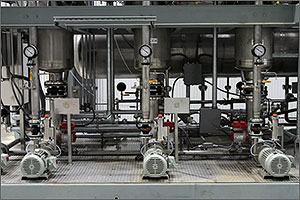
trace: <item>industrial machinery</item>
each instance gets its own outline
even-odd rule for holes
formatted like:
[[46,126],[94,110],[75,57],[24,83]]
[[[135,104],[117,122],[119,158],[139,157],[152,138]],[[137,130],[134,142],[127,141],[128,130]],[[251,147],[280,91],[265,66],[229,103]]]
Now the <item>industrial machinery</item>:
[[153,143],[153,146],[152,146],[145,152],[143,156],[144,156],[143,163],[144,177],[155,178],[157,178],[168,177],[167,172],[170,168],[175,168],[175,160],[173,156],[168,156],[170,155],[166,154],[164,149],[157,143]]
[[143,156],[143,165],[144,177],[155,178],[161,178],[163,177],[168,178],[167,171],[172,168],[176,168],[176,163],[174,157],[170,155],[174,152],[174,146],[172,141],[170,140],[170,136],[169,132],[170,128],[169,126],[165,126],[163,116],[160,114],[156,119],[157,123],[156,127],[152,127],[152,129],[156,129],[156,139],[147,143],[147,144],[143,145],[140,151]]
[[294,158],[292,156],[288,156],[286,155],[281,151],[268,146],[263,146],[259,153],[259,154],[258,158],[259,162],[269,175],[273,177],[286,177],[288,174],[294,162]]
[[24,157],[21,162],[20,166],[23,178],[48,178],[49,175],[51,171],[55,170],[57,167],[58,161],[56,157],[51,154],[51,150],[52,152],[54,150],[53,146],[49,143],[43,143],[40,147],[28,152]]
[[[42,181],[46,188],[41,193],[57,190],[57,195],[65,195],[70,198],[150,198],[181,199],[185,197],[192,199],[211,198],[264,198],[262,191],[270,192],[268,198],[297,198],[299,158],[300,99],[299,62],[299,3],[294,1],[76,1],[2,1],[1,6],[1,121],[3,125],[1,136],[5,138],[5,148],[10,157],[10,167],[2,177],[6,197],[14,198],[23,190],[10,188],[24,186],[24,191],[33,191],[38,178],[48,178]],[[219,188],[226,182],[233,182],[230,186]],[[82,193],[78,193],[77,185],[83,186]],[[236,183],[241,184],[241,189],[236,191]],[[48,198],[61,198],[51,193]],[[54,182],[62,187],[52,188]],[[28,192],[28,199],[35,198]],[[270,176],[276,184],[270,184]],[[141,194],[131,192],[138,189]],[[286,192],[287,184],[291,190]],[[21,180],[22,177],[33,180]]]

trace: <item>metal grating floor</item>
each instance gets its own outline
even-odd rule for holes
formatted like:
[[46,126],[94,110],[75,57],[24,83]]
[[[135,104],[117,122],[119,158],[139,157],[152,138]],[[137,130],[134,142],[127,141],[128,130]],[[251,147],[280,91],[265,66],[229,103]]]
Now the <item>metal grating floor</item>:
[[30,183],[149,183],[153,182],[158,183],[206,183],[204,182],[217,183],[232,182],[236,183],[267,182],[299,182],[299,169],[298,167],[291,170],[290,175],[290,180],[278,180],[270,179],[266,180],[261,177],[259,173],[260,168],[256,166],[255,162],[251,160],[192,160],[182,161],[178,164],[176,169],[171,169],[169,173],[170,179],[161,179],[155,180],[142,178],[142,162],[134,160],[134,157],[112,157],[108,158],[90,157],[77,157],[77,160],[73,162],[73,165],[68,165],[63,157],[59,164],[59,168],[46,180],[22,180],[19,166],[21,157],[12,157],[9,166],[4,168],[5,174],[1,176],[1,182],[6,184],[19,183],[25,184]]

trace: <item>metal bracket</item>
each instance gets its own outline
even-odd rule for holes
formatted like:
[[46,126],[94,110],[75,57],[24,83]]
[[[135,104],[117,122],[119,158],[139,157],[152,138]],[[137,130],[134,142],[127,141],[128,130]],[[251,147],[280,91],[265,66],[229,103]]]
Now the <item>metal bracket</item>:
[[54,16],[53,19],[55,25],[63,27],[83,27],[87,28],[87,27],[91,28],[100,27],[108,27],[133,26],[137,26],[148,25],[153,26],[155,21],[157,21],[157,17],[155,16]]

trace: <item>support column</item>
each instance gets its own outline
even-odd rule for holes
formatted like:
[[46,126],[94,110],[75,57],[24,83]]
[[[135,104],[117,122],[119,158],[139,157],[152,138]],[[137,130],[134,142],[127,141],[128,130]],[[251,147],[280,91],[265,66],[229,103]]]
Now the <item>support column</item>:
[[[298,32],[299,30],[298,38],[299,36],[298,40],[299,44],[298,51],[298,74],[297,87],[298,85],[297,92],[297,139],[299,143],[300,127],[300,56],[299,58],[300,54],[300,24],[298,24]],[[296,141],[295,143],[295,151],[296,149]],[[299,10],[300,12],[300,8],[299,6]]]
[[217,29],[218,28],[214,27],[213,32],[213,71],[212,82],[213,86],[212,93],[212,108],[216,109],[217,107]]
[[71,114],[67,114],[67,125],[68,141],[68,164],[72,164],[72,139],[71,124]]
[[114,48],[113,44],[114,38],[114,33],[112,28],[108,28],[107,31],[107,114],[110,115],[111,115],[114,109]]

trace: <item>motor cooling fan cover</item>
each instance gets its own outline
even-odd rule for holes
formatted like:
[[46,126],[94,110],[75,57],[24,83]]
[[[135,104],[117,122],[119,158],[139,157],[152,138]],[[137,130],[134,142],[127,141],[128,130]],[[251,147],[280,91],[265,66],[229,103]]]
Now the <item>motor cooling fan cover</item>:
[[143,164],[145,175],[146,175],[150,177],[160,177],[165,175],[167,170],[167,163],[166,159],[162,156],[158,154],[151,154],[153,155],[148,155],[144,160]]
[[21,162],[21,170],[23,177],[34,178],[39,177],[44,173],[46,169],[46,165],[42,158],[39,157],[39,156],[32,154],[25,156]]
[[266,168],[267,172],[268,172],[272,175],[276,177],[282,177],[288,175],[289,172],[291,168],[291,164],[289,158],[286,156],[282,154],[274,154],[270,156],[266,159]]

